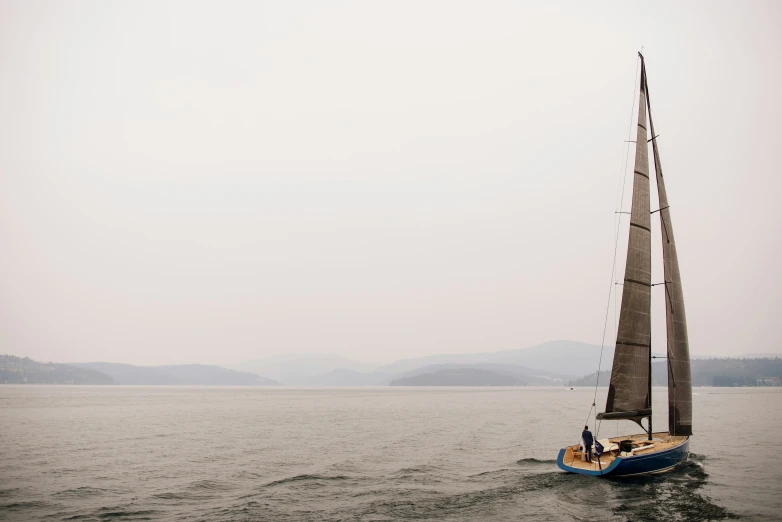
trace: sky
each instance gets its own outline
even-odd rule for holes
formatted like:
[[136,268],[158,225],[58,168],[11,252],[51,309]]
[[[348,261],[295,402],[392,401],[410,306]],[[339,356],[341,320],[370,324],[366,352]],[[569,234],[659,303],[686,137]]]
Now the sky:
[[[725,356],[759,352],[781,354],[780,182],[782,5],[776,2],[394,2],[0,1],[0,352],[58,362],[103,361],[148,364],[198,363],[227,364],[276,354],[329,353],[379,364],[414,356],[521,348],[560,338],[601,345],[609,295],[607,344],[613,344],[617,308],[611,276],[617,225],[619,241],[616,279],[621,281],[628,224],[614,212],[629,210],[634,144],[628,144],[637,94],[639,49],[646,57],[650,98],[675,230],[693,355]],[[662,285],[653,292],[653,341],[665,339]],[[655,230],[653,255],[660,257],[660,233]]]

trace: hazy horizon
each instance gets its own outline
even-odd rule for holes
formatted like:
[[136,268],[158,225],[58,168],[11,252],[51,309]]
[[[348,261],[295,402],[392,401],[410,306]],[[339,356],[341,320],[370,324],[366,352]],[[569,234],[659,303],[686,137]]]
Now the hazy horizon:
[[[105,361],[147,365],[187,363],[228,364],[277,354],[328,353],[377,365],[408,357],[524,348],[560,338],[601,345],[618,210],[627,210],[632,178],[628,177],[623,209],[618,204],[626,149],[640,48],[646,56],[651,104],[677,240],[692,354],[720,356],[782,352],[779,254],[782,231],[778,199],[782,185],[776,160],[781,118],[782,6],[773,2],[550,4],[419,2],[370,3],[50,2],[0,1],[0,247],[0,352],[52,361]],[[662,285],[653,290],[653,342],[665,339]],[[619,231],[618,280],[623,275],[627,220]],[[655,227],[653,280],[660,274],[660,233]],[[617,306],[611,301],[606,345],[612,345]]]

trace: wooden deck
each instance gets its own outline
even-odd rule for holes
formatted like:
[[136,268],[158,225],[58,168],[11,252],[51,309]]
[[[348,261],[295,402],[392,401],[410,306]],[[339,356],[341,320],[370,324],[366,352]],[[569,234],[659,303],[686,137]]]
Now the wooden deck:
[[[633,435],[613,437],[608,440],[612,443],[618,443],[623,440],[633,440],[634,443],[646,446],[650,445],[653,447],[634,451],[632,455],[646,455],[669,449],[685,441],[688,438],[684,436],[671,436],[666,432],[660,432],[658,433],[653,433],[653,440],[649,442],[647,433]],[[581,453],[579,444],[567,447],[563,462],[568,466],[595,471],[599,471],[608,467],[619,454],[619,450],[613,451],[605,451],[601,456],[598,463],[597,457],[593,454],[591,463],[584,461],[582,451]],[[601,443],[606,439],[600,439]]]

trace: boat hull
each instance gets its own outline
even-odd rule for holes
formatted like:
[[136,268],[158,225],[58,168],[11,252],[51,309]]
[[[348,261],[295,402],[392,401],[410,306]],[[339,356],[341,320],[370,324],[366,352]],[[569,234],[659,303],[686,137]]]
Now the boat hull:
[[562,449],[558,456],[557,463],[560,468],[569,472],[595,476],[610,477],[626,477],[637,475],[660,473],[670,470],[686,459],[689,453],[689,437],[678,445],[668,449],[648,454],[620,457],[615,457],[612,463],[601,470],[591,470],[570,466],[564,462],[566,448]]

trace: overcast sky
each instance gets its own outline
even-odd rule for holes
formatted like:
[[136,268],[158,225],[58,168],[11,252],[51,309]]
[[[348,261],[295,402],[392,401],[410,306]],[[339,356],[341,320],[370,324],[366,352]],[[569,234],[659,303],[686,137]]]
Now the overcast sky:
[[[231,363],[272,354],[324,352],[377,363],[420,355],[520,348],[559,338],[600,344],[611,273],[616,218],[624,164],[640,48],[646,56],[651,100],[677,241],[693,354],[782,353],[780,252],[782,175],[778,162],[782,129],[782,4],[775,2],[571,3],[477,2],[49,2],[1,0],[0,11],[0,352],[58,362],[98,360],[144,364]],[[655,287],[654,336],[664,348],[663,286]],[[615,313],[611,302],[608,344],[612,344]],[[621,245],[618,280],[625,264]],[[623,211],[630,203],[630,175]],[[618,235],[626,243],[627,222]]]

